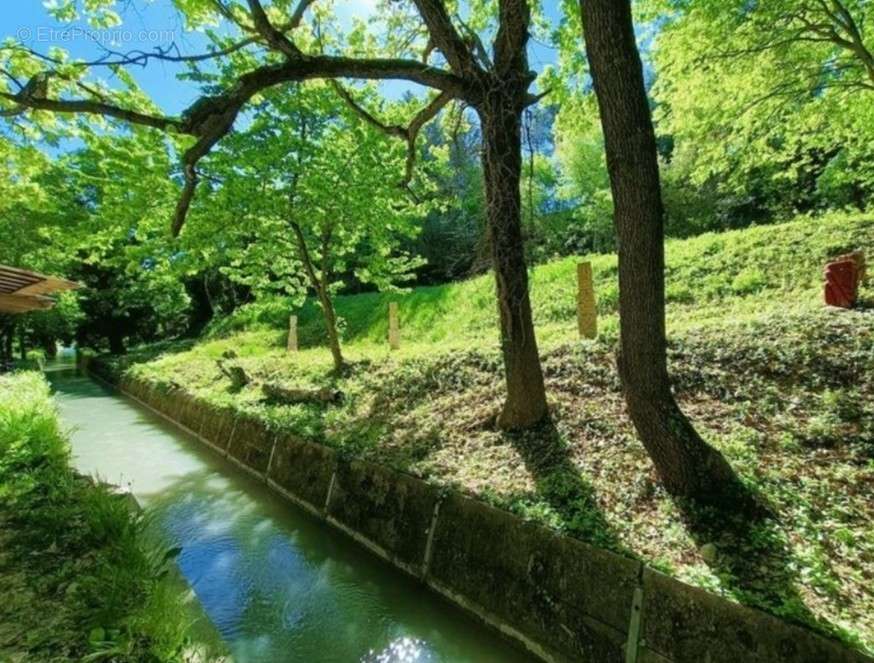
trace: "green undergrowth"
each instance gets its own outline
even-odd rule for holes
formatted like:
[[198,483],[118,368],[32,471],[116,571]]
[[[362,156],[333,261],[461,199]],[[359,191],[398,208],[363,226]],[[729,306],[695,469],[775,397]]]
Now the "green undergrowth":
[[174,551],[164,551],[151,544],[146,533],[146,517],[134,510],[126,497],[71,470],[69,445],[59,425],[47,383],[38,372],[22,372],[0,377],[0,598],[0,660],[12,662],[39,661],[93,661],[138,662],[202,661],[214,658],[189,640],[191,614],[181,599],[180,587],[169,571]]
[[[258,304],[214,325],[210,333],[195,343],[142,348],[110,365],[166,390],[182,389],[212,403],[255,414],[279,429],[290,429],[354,457],[368,458],[474,496],[565,533],[635,557],[688,582],[842,638],[851,645],[874,652],[874,431],[874,291],[864,288],[861,307],[851,311],[829,310],[822,305],[822,265],[831,257],[854,248],[874,249],[874,217],[831,216],[668,243],[670,367],[678,400],[702,435],[725,454],[746,486],[770,506],[771,515],[753,518],[711,513],[674,500],[664,492],[626,414],[616,371],[616,257],[592,255],[603,334],[594,342],[575,338],[575,259],[562,260],[532,270],[532,295],[552,420],[535,431],[515,435],[497,432],[492,424],[501,404],[503,384],[490,277],[415,291],[401,298],[403,349],[390,353],[384,344],[386,296],[369,294],[339,299],[349,371],[334,375],[326,348],[314,347],[319,325],[312,310],[301,311],[303,351],[284,352],[285,313],[277,301]],[[276,405],[265,401],[259,384],[269,381],[299,387],[329,386],[344,392],[339,405]],[[231,349],[254,383],[235,392],[215,362]]]

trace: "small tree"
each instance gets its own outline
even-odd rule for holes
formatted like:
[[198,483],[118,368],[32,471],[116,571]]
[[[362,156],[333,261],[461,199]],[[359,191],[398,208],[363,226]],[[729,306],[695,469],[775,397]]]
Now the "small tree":
[[399,144],[366,124],[324,84],[314,83],[274,92],[257,109],[247,130],[228,137],[214,156],[212,173],[217,177],[216,193],[205,207],[204,224],[211,218],[223,225],[222,241],[236,241],[229,274],[257,290],[280,289],[301,299],[311,288],[321,308],[335,369],[342,369],[344,361],[332,294],[350,277],[383,290],[412,278],[412,270],[422,263],[399,250],[399,245],[417,235],[419,208],[399,195],[392,175],[403,165],[403,153]]

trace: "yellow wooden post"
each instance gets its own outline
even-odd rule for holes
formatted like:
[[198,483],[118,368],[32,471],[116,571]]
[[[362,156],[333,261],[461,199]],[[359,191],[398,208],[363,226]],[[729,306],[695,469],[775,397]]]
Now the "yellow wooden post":
[[578,300],[577,304],[578,324],[580,337],[592,339],[597,337],[597,316],[591,262],[583,262],[578,264],[577,272],[578,280]]
[[287,343],[287,352],[296,352],[298,349],[298,338],[297,327],[298,319],[296,315],[291,315],[289,319],[289,327]]
[[398,314],[398,306],[396,302],[389,302],[389,342],[391,350],[397,350],[400,346],[400,334]]

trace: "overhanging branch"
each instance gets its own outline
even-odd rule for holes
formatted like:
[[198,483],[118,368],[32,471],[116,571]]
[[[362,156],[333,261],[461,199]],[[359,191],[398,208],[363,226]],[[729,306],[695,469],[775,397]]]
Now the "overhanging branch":
[[[194,136],[198,139],[183,155],[184,186],[172,222],[173,235],[181,232],[198,184],[197,164],[232,127],[240,111],[251,98],[264,90],[277,85],[314,79],[333,79],[406,80],[439,90],[439,94],[415,116],[408,127],[385,125],[357,104],[338,83],[337,88],[359,115],[375,126],[407,141],[408,152],[404,184],[411,182],[415,157],[415,142],[421,127],[452,99],[470,97],[476,85],[474,79],[460,74],[482,74],[470,50],[453,26],[441,0],[415,0],[435,43],[443,52],[454,71],[449,71],[414,60],[399,58],[351,58],[339,56],[303,54],[287,33],[299,26],[307,9],[316,0],[300,0],[289,21],[278,27],[272,24],[260,0],[247,0],[251,25],[223,0],[212,0],[212,4],[224,17],[238,25],[249,36],[217,52],[199,56],[177,56],[167,52],[114,54],[115,60],[104,59],[91,65],[123,64],[145,64],[151,58],[192,61],[225,55],[259,41],[284,55],[285,62],[263,65],[240,76],[232,87],[217,95],[204,96],[187,109],[180,118],[149,114],[120,107],[102,98],[87,87],[83,88],[93,98],[77,99],[50,98],[49,81],[56,73],[50,71],[37,75],[17,93],[0,92],[0,98],[14,103],[13,109],[0,111],[1,115],[16,115],[28,109],[45,110],[60,113],[81,113],[102,115],[131,123]],[[34,56],[59,66],[52,58],[31,52]]]
[[448,92],[442,92],[430,100],[428,104],[418,111],[408,126],[394,125],[383,122],[357,102],[351,94],[338,81],[333,81],[334,88],[351,109],[367,123],[390,136],[401,138],[406,142],[407,148],[404,177],[400,183],[401,187],[408,190],[413,178],[416,158],[416,141],[423,126],[437,115],[454,97]]
[[117,106],[103,101],[82,99],[67,100],[47,98],[49,80],[52,76],[52,72],[44,72],[33,77],[19,93],[0,92],[0,97],[17,105],[13,112],[23,111],[27,109],[43,110],[66,114],[89,114],[110,117],[131,123],[164,130],[181,129],[182,124],[180,118],[147,114]]
[[115,51],[102,47],[105,53],[103,57],[91,61],[67,62],[39,52],[19,44],[0,47],[0,51],[17,51],[25,53],[34,58],[56,66],[68,66],[86,69],[94,67],[137,66],[145,66],[152,60],[176,63],[196,63],[227,56],[259,41],[257,37],[253,36],[232,43],[225,47],[204,53],[193,55],[183,55],[178,51],[178,47],[173,43],[166,47],[157,47],[152,51],[133,50],[128,52]]

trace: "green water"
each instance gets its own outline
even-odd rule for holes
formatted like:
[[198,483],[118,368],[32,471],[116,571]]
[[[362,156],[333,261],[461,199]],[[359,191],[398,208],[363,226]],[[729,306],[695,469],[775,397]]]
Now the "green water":
[[178,429],[128,399],[71,370],[49,370],[48,375],[54,387],[63,420],[73,428],[71,437],[76,468],[130,489],[142,505],[152,512],[167,544],[183,547],[177,563],[238,662],[342,662],[346,661],[425,662],[514,662],[531,660],[472,619],[297,508],[268,491],[264,485],[229,464]]

